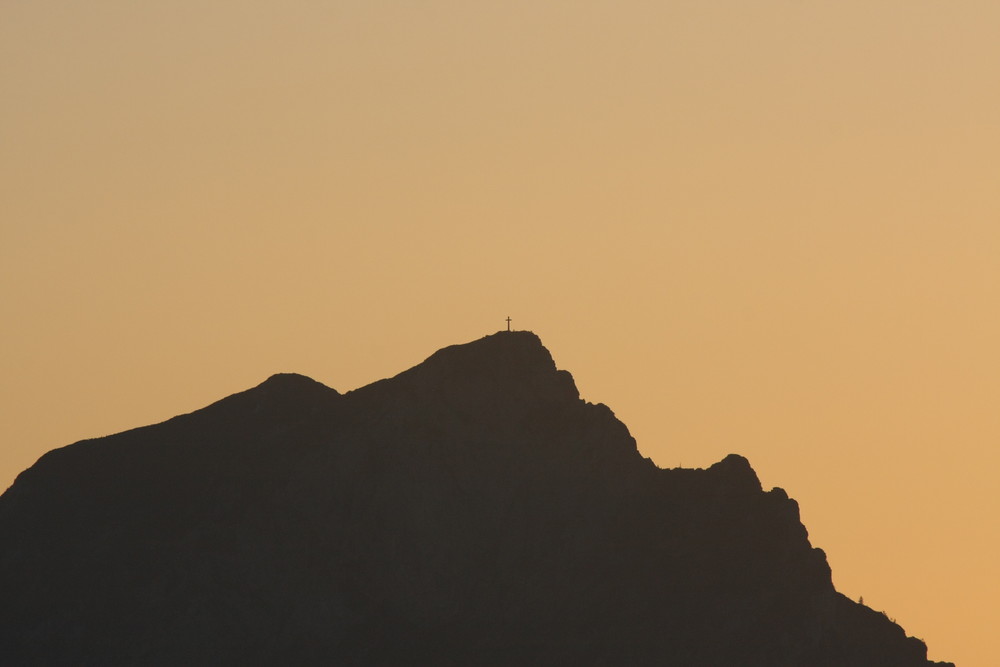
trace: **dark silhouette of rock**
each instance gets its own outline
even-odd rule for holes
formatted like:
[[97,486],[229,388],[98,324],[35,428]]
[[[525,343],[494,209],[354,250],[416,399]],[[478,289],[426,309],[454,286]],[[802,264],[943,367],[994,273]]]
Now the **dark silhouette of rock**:
[[53,450],[22,474],[0,500],[0,665],[698,665],[927,666],[926,647],[884,616],[835,592],[824,553],[810,546],[795,503],[780,488],[765,492],[746,459],[732,454],[706,470],[660,469],[639,454],[627,429],[606,406],[583,402],[569,373],[558,370],[536,335],[504,332],[441,350],[415,368],[344,395],[300,375],[276,375],[257,387],[163,423]]

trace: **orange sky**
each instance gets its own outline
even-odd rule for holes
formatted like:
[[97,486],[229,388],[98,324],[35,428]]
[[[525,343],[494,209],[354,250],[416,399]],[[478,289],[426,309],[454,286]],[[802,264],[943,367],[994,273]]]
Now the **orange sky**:
[[886,613],[929,644],[930,656],[973,667],[994,663],[1000,577],[997,573],[1000,362],[1000,5],[991,0],[694,1],[284,2],[265,0],[154,3],[11,0],[0,5],[0,400],[0,487],[50,448],[168,418],[256,384],[276,371],[299,371],[343,391],[404,370],[440,347],[503,329],[505,316],[538,334],[590,401],[608,403],[659,466],[707,466],[733,451],[748,456],[766,486],[781,486],[799,501],[814,544],[827,550],[838,589]]

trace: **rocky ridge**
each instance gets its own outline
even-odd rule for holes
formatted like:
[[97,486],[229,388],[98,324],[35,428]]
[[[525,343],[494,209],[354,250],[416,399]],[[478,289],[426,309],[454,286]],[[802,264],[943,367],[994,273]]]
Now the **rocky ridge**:
[[0,499],[0,659],[4,665],[258,664],[455,665],[928,665],[926,647],[884,616],[835,592],[824,553],[811,546],[796,505],[781,489],[763,490],[747,459],[733,454],[705,470],[660,469],[639,454],[633,439],[607,406],[581,401],[570,373],[559,370],[537,336],[528,332],[504,332],[445,349],[398,376],[343,394],[303,376],[284,373],[196,412],[142,428],[53,450],[21,475]]

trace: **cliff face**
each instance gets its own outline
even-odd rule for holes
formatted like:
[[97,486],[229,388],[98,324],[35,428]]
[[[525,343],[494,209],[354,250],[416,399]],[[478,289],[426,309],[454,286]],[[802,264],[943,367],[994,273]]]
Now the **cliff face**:
[[558,370],[536,336],[527,332],[502,333],[439,351],[416,368],[344,395],[300,375],[279,375],[197,412],[151,426],[54,450],[23,473],[0,500],[0,663],[7,665],[221,664],[492,665],[555,664],[610,665],[927,665],[925,646],[884,617],[835,593],[823,552],[810,546],[794,501],[778,488],[764,493],[748,461],[734,454],[706,470],[661,470],[640,456],[626,428],[607,407],[581,401],[570,374]]

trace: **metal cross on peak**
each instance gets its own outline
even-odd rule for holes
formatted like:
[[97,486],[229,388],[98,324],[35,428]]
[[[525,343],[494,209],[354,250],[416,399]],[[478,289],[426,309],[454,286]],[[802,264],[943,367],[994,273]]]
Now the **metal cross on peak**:
[[509,316],[506,318],[507,326],[507,331],[510,332],[511,330],[511,319]]

